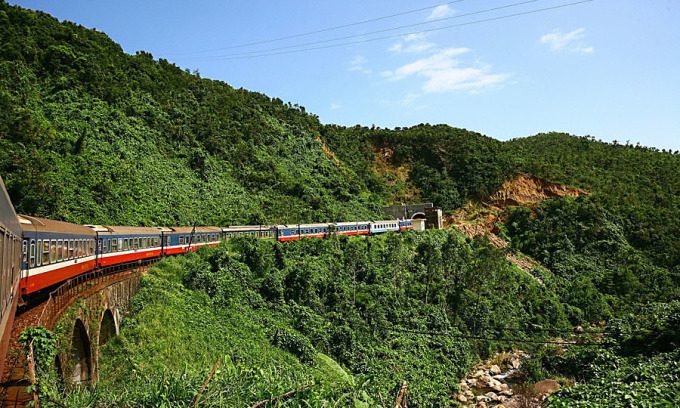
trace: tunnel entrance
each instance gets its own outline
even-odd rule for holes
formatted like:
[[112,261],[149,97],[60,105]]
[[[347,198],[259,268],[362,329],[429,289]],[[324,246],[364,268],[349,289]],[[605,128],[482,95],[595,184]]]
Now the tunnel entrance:
[[114,317],[110,309],[107,309],[104,314],[100,323],[99,336],[99,345],[100,347],[104,345],[113,337],[117,335]]
[[91,378],[91,352],[90,341],[88,337],[87,332],[83,323],[80,319],[77,319],[74,327],[72,340],[71,353],[72,370],[71,373],[71,381],[73,384],[84,385],[89,385]]

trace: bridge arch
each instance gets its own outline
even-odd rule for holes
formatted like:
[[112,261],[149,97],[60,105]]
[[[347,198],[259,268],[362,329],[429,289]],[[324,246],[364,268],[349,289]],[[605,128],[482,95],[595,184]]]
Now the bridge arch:
[[100,318],[98,344],[100,348],[107,343],[110,339],[118,334],[118,328],[117,321],[111,309],[106,309],[103,313],[101,320]]
[[417,212],[411,215],[411,219],[421,219],[425,220],[427,218],[425,214],[426,213],[421,212]]
[[71,383],[78,385],[89,385],[91,380],[92,366],[92,354],[90,340],[85,325],[81,319],[76,319],[73,330],[70,356],[71,364]]

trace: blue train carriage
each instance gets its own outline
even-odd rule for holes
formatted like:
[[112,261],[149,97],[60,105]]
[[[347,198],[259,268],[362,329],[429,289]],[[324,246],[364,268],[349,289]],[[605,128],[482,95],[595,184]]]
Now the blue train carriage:
[[370,222],[370,232],[373,236],[373,234],[379,234],[394,231],[399,231],[400,229],[398,220],[382,220],[380,221],[374,221]]
[[251,236],[259,238],[270,239],[276,238],[276,227],[268,225],[251,225],[249,226],[229,226],[221,228],[222,234],[222,239],[227,239],[244,236]]
[[344,222],[334,223],[335,229],[337,235],[368,235],[370,232],[370,222],[366,221],[360,221],[358,222]]
[[4,186],[2,179],[0,177],[0,372],[3,372],[5,358],[15,313],[19,298],[20,289],[22,245],[22,230],[12,204]]
[[115,226],[87,225],[96,234],[97,246],[97,266],[103,267],[145,259],[160,257],[162,254],[162,232],[157,228],[141,227]]
[[334,224],[320,223],[314,224],[280,225],[276,226],[277,232],[277,240],[285,242],[304,238],[324,238],[334,231]]
[[23,253],[21,289],[23,294],[29,294],[45,289],[76,276],[96,269],[96,254],[95,245],[96,233],[87,227],[80,225],[37,217],[22,215],[18,217],[22,228],[23,240],[22,249]]
[[414,225],[412,220],[410,219],[406,219],[402,220],[399,220],[398,222],[400,231],[408,230],[412,230],[414,229]]
[[219,227],[169,227],[170,232],[164,233],[165,239],[164,255],[169,255],[189,252],[194,251],[203,246],[218,246],[222,238],[222,229]]

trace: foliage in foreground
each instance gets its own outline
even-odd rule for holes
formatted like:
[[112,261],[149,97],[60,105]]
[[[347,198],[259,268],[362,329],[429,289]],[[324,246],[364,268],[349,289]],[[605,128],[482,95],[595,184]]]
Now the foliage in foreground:
[[529,333],[503,332],[505,327],[540,325],[564,328],[568,325],[560,304],[536,282],[504,260],[503,256],[481,241],[470,241],[453,231],[430,231],[420,234],[394,234],[366,239],[345,237],[284,243],[239,238],[225,245],[196,254],[164,260],[144,280],[141,290],[134,300],[133,313],[125,322],[120,336],[106,344],[100,359],[101,381],[93,392],[70,392],[64,400],[70,406],[186,405],[193,400],[218,356],[223,360],[206,394],[206,406],[241,406],[308,385],[314,386],[290,400],[287,405],[335,406],[379,406],[393,399],[402,381],[408,380],[412,406],[449,405],[458,380],[478,357],[510,343],[471,343],[458,335],[483,334],[502,337],[528,337]]

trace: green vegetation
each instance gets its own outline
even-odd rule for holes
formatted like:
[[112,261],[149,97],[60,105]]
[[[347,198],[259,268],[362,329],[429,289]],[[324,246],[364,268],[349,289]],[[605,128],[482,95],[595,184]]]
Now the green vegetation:
[[[64,397],[67,405],[113,406],[184,405],[193,400],[218,356],[223,362],[205,395],[207,406],[242,406],[312,384],[311,388],[288,402],[293,406],[305,403],[313,406],[355,403],[382,407],[381,399],[392,401],[403,379],[408,381],[412,405],[436,406],[449,404],[458,380],[479,356],[486,356],[502,344],[469,341],[464,335],[488,334],[526,339],[530,330],[520,335],[505,328],[531,324],[562,328],[568,327],[562,305],[539,284],[507,262],[502,255],[482,241],[468,241],[454,231],[433,231],[421,234],[396,234],[371,238],[336,238],[285,243],[237,238],[230,243],[192,255],[163,260],[143,281],[142,288],[134,300],[133,313],[125,322],[120,336],[107,343],[100,358],[100,382],[94,392],[73,392]],[[446,331],[452,335],[427,335]]]
[[381,202],[354,172],[326,157],[317,136],[321,127],[316,117],[305,113],[304,108],[193,75],[164,60],[156,61],[146,52],[129,55],[103,34],[68,22],[61,23],[46,14],[9,6],[0,0],[0,170],[18,211],[80,223],[144,225],[228,225],[267,222],[301,222],[372,218]]

